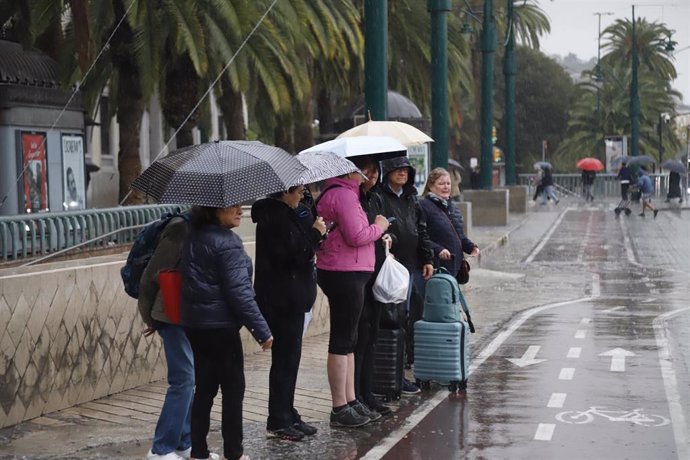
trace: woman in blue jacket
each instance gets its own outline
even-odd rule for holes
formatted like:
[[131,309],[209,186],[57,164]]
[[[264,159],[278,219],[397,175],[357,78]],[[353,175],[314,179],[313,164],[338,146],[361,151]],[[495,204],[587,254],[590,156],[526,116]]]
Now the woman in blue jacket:
[[423,194],[424,198],[419,202],[426,218],[427,229],[433,252],[438,265],[445,267],[452,276],[457,277],[465,253],[474,257],[479,254],[479,248],[465,235],[463,217],[450,198],[451,184],[449,172],[442,168],[435,168],[429,174]]
[[183,279],[181,319],[186,328],[194,356],[196,389],[192,406],[191,423],[192,450],[191,457],[196,459],[219,458],[208,450],[207,437],[209,429],[211,408],[219,387],[222,391],[222,435],[224,443],[224,457],[229,460],[243,458],[242,405],[245,387],[242,346],[239,330],[244,324],[264,350],[270,349],[273,342],[272,334],[257,305],[252,284],[252,267],[251,260],[244,250],[241,238],[230,229],[240,226],[242,208],[238,205],[226,208],[195,207],[192,211],[192,228],[184,244],[181,263],[181,270]]

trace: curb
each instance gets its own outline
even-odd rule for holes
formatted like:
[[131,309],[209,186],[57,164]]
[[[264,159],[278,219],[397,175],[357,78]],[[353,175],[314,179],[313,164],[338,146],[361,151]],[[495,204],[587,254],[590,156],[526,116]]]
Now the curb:
[[517,230],[525,224],[529,218],[529,214],[528,214],[518,222],[518,223],[506,230],[507,231],[494,241],[482,249],[477,259],[477,266],[481,267],[483,258],[488,256],[495,250],[500,247],[504,246],[508,244],[510,239],[510,234]]

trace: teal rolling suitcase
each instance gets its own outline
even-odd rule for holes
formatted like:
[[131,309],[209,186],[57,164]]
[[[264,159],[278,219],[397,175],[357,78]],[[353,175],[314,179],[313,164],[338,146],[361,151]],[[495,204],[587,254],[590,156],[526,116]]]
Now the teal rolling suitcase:
[[418,321],[414,324],[415,357],[414,366],[414,375],[418,385],[423,388],[428,389],[431,381],[446,385],[451,392],[466,390],[469,368],[469,325],[462,319],[457,322],[430,322],[422,320]]

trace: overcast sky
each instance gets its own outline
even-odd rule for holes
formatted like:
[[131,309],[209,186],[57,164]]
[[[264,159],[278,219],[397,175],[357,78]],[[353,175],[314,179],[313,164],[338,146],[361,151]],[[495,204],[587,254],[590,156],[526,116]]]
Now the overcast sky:
[[611,16],[602,16],[601,26],[603,30],[617,19],[632,18],[632,5],[635,4],[636,17],[643,17],[650,21],[664,23],[669,29],[676,30],[673,39],[678,43],[675,64],[679,76],[672,85],[683,94],[685,105],[690,105],[690,49],[681,50],[690,46],[690,0],[644,0],[637,2],[626,0],[539,0],[540,6],[551,19],[551,33],[542,39],[541,48],[546,54],[559,54],[564,56],[571,52],[575,54],[582,60],[586,60],[597,55],[598,18],[594,13],[599,12],[612,12]]

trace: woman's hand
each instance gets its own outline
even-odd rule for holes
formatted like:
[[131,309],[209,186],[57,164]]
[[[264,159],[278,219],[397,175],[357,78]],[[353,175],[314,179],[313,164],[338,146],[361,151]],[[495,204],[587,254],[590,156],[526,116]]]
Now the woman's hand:
[[384,233],[388,228],[390,224],[387,218],[381,215],[376,215],[374,224],[378,225],[381,229]]
[[273,336],[271,336],[265,341],[259,344],[261,345],[263,351],[266,351],[272,348],[273,340],[274,340]]
[[389,235],[391,234],[384,234],[381,238],[383,245],[387,247],[388,247],[389,250],[392,246],[392,237]]
[[471,253],[470,254],[471,257],[475,257],[479,256],[480,252],[479,247],[475,245]]
[[442,260],[450,260],[451,258],[451,254],[448,249],[443,249],[439,254],[439,258]]
[[313,226],[313,228],[320,232],[322,236],[326,234],[327,230],[326,225],[322,217],[318,216],[315,220]]

